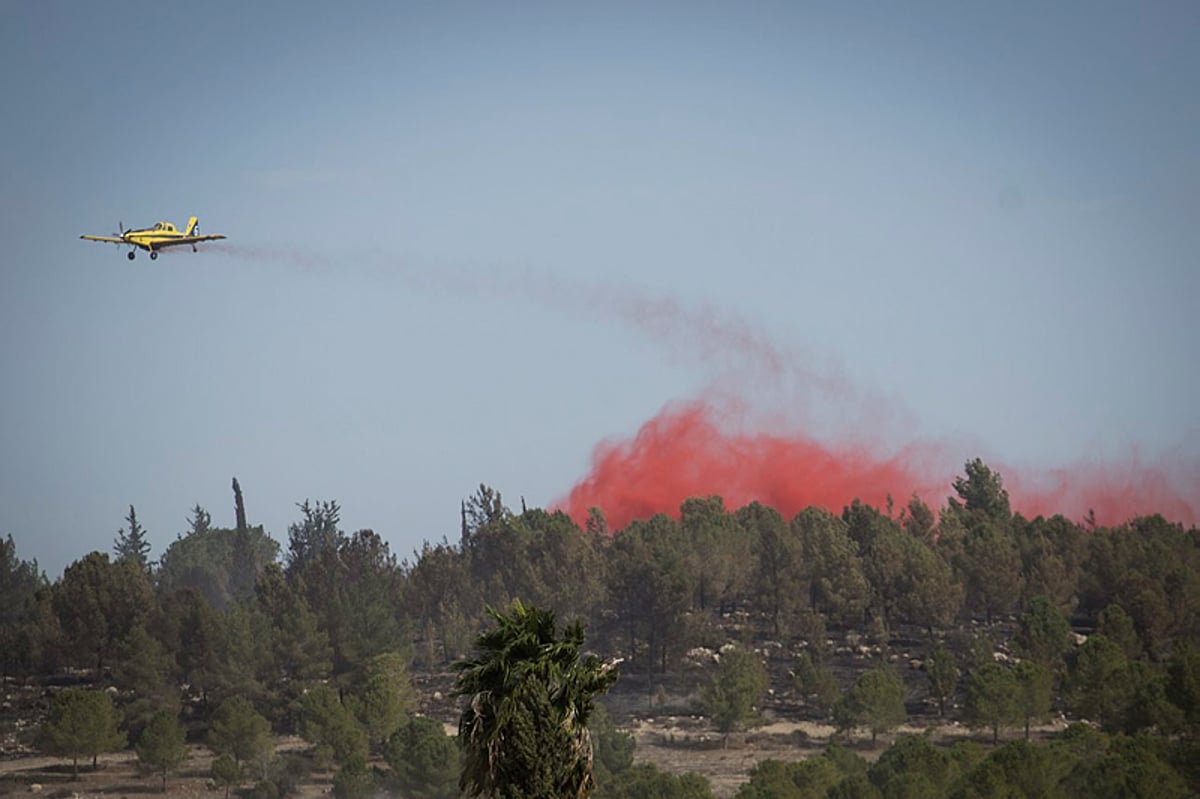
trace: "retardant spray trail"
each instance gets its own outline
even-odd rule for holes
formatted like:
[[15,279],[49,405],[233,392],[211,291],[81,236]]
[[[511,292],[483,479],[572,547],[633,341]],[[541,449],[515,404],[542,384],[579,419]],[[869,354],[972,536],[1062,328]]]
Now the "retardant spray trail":
[[[700,399],[666,406],[626,441],[603,440],[593,451],[591,471],[554,505],[582,524],[591,506],[603,509],[613,529],[660,512],[676,515],[687,497],[720,494],[730,508],[758,500],[789,516],[811,504],[837,511],[856,498],[882,508],[889,495],[901,506],[915,492],[933,507],[941,507],[967,455],[948,445],[917,441],[898,446],[881,443],[886,423],[913,415],[903,405],[862,388],[836,370],[819,368],[805,351],[780,344],[738,316],[709,306],[693,306],[676,297],[653,296],[626,288],[582,284],[531,271],[423,266],[379,251],[348,260],[282,248],[222,244],[210,248],[244,259],[281,263],[304,272],[342,270],[347,261],[413,289],[470,297],[502,298],[607,321],[644,335],[671,357],[684,356],[703,366],[714,378],[713,388]],[[1139,514],[1158,512],[1172,520],[1195,525],[1200,504],[1200,472],[1193,463],[1156,468],[1131,458],[1127,464],[1080,464],[1052,470],[1012,469],[985,453],[985,460],[1004,477],[1014,508],[1028,516],[1062,514],[1079,521],[1091,510],[1100,524],[1117,524]],[[793,414],[773,428],[745,428],[731,420],[731,408],[754,417],[762,396],[782,392]],[[812,425],[808,409],[820,404],[852,407],[859,420],[853,442],[846,432],[833,437]]]

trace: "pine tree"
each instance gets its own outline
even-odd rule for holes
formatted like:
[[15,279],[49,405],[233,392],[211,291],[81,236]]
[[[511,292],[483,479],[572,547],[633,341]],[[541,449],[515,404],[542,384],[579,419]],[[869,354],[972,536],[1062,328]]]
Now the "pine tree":
[[222,754],[213,759],[210,774],[215,785],[224,788],[224,798],[228,799],[231,787],[237,785],[242,779],[242,769],[236,760],[229,754]]
[[138,740],[136,750],[139,760],[147,769],[161,776],[163,792],[166,791],[168,774],[178,769],[186,757],[186,748],[183,728],[174,714],[164,711],[159,711],[153,716]]
[[56,697],[41,731],[43,748],[54,754],[72,758],[73,778],[78,778],[78,762],[81,757],[91,756],[93,768],[97,765],[99,753],[115,750],[125,745],[125,737],[117,729],[118,715],[108,695],[100,691],[70,688],[63,691]]
[[764,664],[756,653],[734,646],[722,648],[719,669],[712,682],[700,691],[705,711],[711,715],[719,731],[725,733],[742,729],[760,720],[757,707],[766,691],[768,683],[768,675]]
[[269,723],[255,709],[250,701],[239,695],[224,701],[214,714],[209,731],[209,745],[217,754],[229,754],[238,766],[255,763],[270,754],[273,745]]
[[114,541],[114,550],[117,561],[130,560],[136,562],[144,569],[148,569],[148,555],[151,547],[146,538],[144,529],[137,520],[135,508],[131,503],[129,507],[129,515],[125,517],[128,525],[128,533],[125,528],[119,529],[117,537]]

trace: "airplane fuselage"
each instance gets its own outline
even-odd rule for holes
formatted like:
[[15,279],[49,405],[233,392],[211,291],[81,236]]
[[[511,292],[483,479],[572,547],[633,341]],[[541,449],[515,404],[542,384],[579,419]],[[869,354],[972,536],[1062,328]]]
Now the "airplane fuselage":
[[170,246],[174,243],[181,243],[176,240],[186,237],[184,233],[177,230],[173,224],[168,222],[159,222],[152,228],[137,229],[125,231],[122,237],[127,243],[151,252],[155,249]]

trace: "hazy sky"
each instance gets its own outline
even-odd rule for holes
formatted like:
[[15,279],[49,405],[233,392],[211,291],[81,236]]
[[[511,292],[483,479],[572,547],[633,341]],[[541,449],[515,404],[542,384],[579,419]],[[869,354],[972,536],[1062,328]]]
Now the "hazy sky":
[[[819,4],[791,3],[0,3],[0,376],[0,530],[51,574],[92,549],[108,550],[132,502],[159,557],[197,502],[232,526],[231,476],[240,478],[250,517],[282,542],[303,498],[339,500],[346,530],[373,527],[404,557],[425,539],[457,536],[458,502],[486,481],[512,505],[553,503],[586,474],[597,442],[628,437],[666,405],[723,389],[749,408],[747,424],[809,424],[808,434],[943,442],[950,453],[1041,470],[1091,459],[1194,462],[1200,455],[1200,4],[1176,3]],[[149,259],[77,237],[193,215],[230,246]],[[706,341],[689,324],[655,326],[641,302],[766,342],[802,364],[787,386],[768,381],[739,362],[744,349]]]

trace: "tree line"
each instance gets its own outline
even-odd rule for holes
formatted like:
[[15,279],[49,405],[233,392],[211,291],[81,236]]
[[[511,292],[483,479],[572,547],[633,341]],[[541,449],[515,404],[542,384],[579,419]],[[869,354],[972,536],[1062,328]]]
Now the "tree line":
[[[940,712],[999,733],[1040,721],[1055,707],[1113,733],[1193,734],[1200,711],[1196,641],[1200,624],[1200,533],[1151,515],[1111,528],[1056,517],[1027,519],[1012,511],[1000,475],[974,459],[937,512],[915,495],[900,509],[854,502],[837,514],[813,506],[788,519],[759,502],[728,510],[719,496],[689,498],[675,517],[660,514],[611,531],[601,509],[592,509],[582,528],[562,512],[506,507],[499,493],[483,485],[462,504],[460,532],[399,560],[374,530],[343,531],[336,501],[303,501],[283,547],[260,526],[249,525],[240,485],[233,481],[235,526],[217,528],[205,508],[193,507],[185,528],[155,561],[132,505],[111,553],[89,552],[50,583],[34,563],[19,559],[12,537],[0,543],[0,669],[7,676],[57,675],[85,669],[115,688],[117,725],[136,743],[161,714],[209,729],[229,702],[245,702],[274,732],[303,734],[341,768],[385,754],[416,706],[410,675],[441,672],[468,656],[480,632],[496,621],[488,612],[519,600],[584,625],[593,649],[625,659],[620,671],[647,692],[687,677],[691,650],[736,645],[702,691],[717,726],[733,729],[751,722],[767,682],[786,672],[798,695],[796,712],[830,721],[842,731],[888,732],[904,719],[915,688],[896,665],[888,643],[907,630],[925,639],[921,670],[925,696]],[[850,633],[873,645],[868,658],[850,674],[838,667],[838,641]],[[753,650],[765,638],[779,644],[770,660]],[[1089,633],[1079,645],[1071,626]]]

